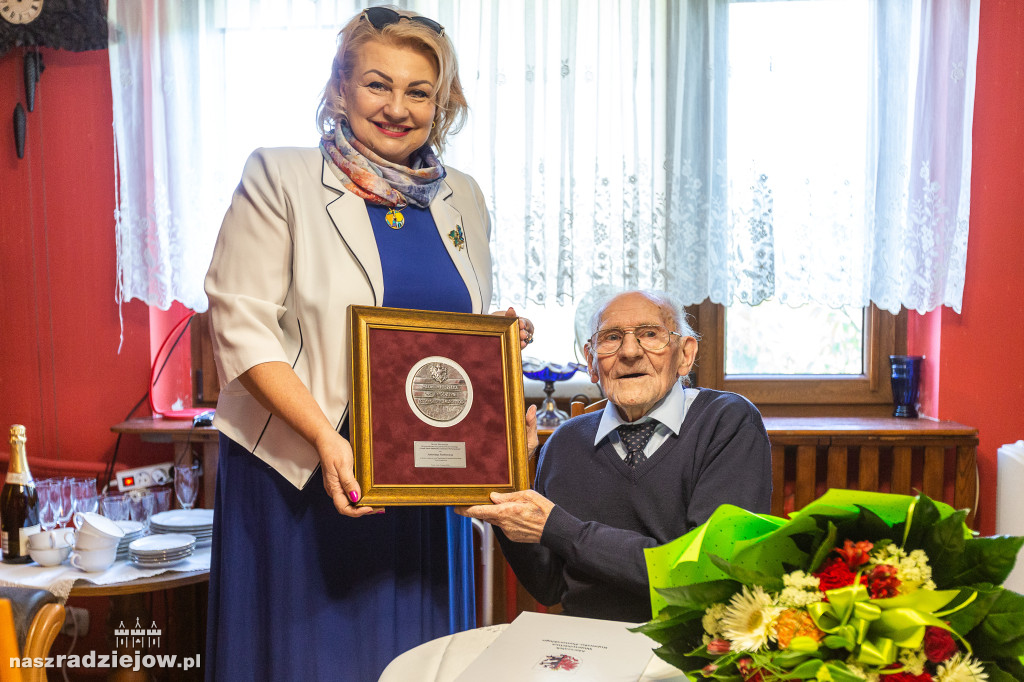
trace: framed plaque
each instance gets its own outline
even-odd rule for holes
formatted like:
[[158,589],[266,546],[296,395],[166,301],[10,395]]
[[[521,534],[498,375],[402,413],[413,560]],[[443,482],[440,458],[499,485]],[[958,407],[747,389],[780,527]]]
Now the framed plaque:
[[355,474],[362,491],[361,505],[378,506],[413,505],[469,505],[489,502],[490,491],[511,492],[529,488],[525,432],[523,383],[517,319],[483,314],[446,313],[367,306],[349,306],[353,389],[350,412],[350,432],[355,462]]

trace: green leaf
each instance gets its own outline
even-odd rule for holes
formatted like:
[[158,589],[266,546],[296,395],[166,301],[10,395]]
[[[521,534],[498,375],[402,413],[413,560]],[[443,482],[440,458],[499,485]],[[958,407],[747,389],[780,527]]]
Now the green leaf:
[[960,510],[933,525],[924,536],[921,546],[929,558],[933,573],[932,577],[939,589],[949,589],[958,585],[948,582],[947,576],[960,571],[964,561],[963,557],[965,549],[965,527],[966,511]]
[[965,635],[974,649],[975,656],[981,659],[991,659],[996,660],[1024,655],[1024,596],[1002,588],[995,588],[996,597],[991,603],[984,617],[977,626]]
[[884,539],[891,540],[894,535],[892,527],[887,524],[881,517],[872,510],[861,505],[857,505],[859,512],[856,522],[856,533],[860,539],[867,539],[877,544],[880,541]]
[[[975,538],[965,541],[963,553],[959,562],[953,560],[951,567],[944,566],[943,557],[932,558],[933,577],[938,585],[940,579],[945,585],[971,585],[979,583],[1002,584],[1013,568],[1018,553],[1024,542],[1024,537],[995,536],[989,537]],[[934,572],[939,569],[939,579],[935,579]]]
[[1005,669],[996,662],[987,660],[982,662],[988,677],[988,682],[1018,682],[1024,679],[1024,667],[1017,662],[1017,670],[1009,670]]
[[815,679],[817,672],[823,666],[823,661],[814,659],[806,662],[779,676],[783,679],[792,679],[796,680]]
[[705,609],[712,604],[728,602],[732,595],[741,590],[742,584],[733,580],[715,580],[676,587],[656,588],[658,593],[665,599],[669,606],[681,607],[685,609]]
[[[993,666],[1010,675],[1013,680],[1024,680],[1024,663],[1020,658],[1002,657],[993,661],[983,661],[987,672]],[[990,680],[992,679],[990,674]]]
[[812,572],[818,569],[835,546],[837,534],[837,528],[830,520],[827,525],[827,530],[825,535],[813,555],[808,572]]
[[716,555],[709,555],[710,559],[716,567],[745,585],[760,585],[767,591],[780,591],[785,587],[781,577],[742,567]]
[[941,518],[939,511],[932,499],[922,493],[916,497],[912,515],[908,522],[908,526],[904,529],[905,539],[902,546],[908,549],[921,547],[928,532]]
[[[949,624],[951,628],[963,636],[967,635],[984,620],[992,606],[998,598],[1002,588],[991,585],[974,585],[973,589],[975,593],[975,599],[965,607],[943,617]],[[951,608],[961,601],[959,596],[950,604]]]
[[862,682],[863,678],[856,675],[849,671],[849,668],[842,664],[833,662],[830,662],[825,665],[832,677],[833,682]]
[[674,617],[665,619],[657,619],[633,628],[628,628],[632,632],[640,632],[657,642],[664,645],[682,638],[689,629],[684,626],[694,620],[700,622],[704,610],[698,611],[688,611]]

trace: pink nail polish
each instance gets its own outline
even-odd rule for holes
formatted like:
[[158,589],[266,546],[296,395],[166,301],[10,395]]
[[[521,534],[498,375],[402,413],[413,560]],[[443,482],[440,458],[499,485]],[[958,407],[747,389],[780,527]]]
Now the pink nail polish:
[[376,514],[384,514],[386,510],[384,509],[380,509],[374,512]]
[[349,497],[353,503],[357,502],[359,498],[358,494],[356,491],[352,491],[349,493]]

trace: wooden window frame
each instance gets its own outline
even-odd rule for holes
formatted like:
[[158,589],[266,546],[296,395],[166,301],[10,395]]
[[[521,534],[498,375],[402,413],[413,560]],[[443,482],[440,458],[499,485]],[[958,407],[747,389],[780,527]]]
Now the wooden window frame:
[[191,351],[193,402],[194,406],[215,407],[218,399],[220,387],[218,375],[212,348],[212,340],[209,323],[209,312],[198,314],[193,318],[191,325]]
[[693,326],[702,335],[695,369],[691,379],[698,386],[734,392],[749,398],[765,416],[889,416],[892,410],[892,397],[889,376],[889,355],[906,353],[907,317],[904,309],[896,316],[871,305],[865,313],[865,373],[851,376],[726,375],[724,371],[725,306],[706,301],[685,311],[694,317]]

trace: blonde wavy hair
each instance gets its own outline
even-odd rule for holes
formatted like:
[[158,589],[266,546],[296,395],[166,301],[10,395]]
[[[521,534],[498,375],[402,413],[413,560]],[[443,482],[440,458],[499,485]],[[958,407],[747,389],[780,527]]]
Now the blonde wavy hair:
[[[448,135],[458,132],[464,123],[468,112],[468,106],[459,77],[457,59],[453,45],[446,35],[442,35],[420,22],[401,20],[377,30],[360,12],[338,34],[339,46],[332,64],[331,75],[324,89],[317,112],[317,126],[323,136],[331,138],[340,120],[347,117],[344,89],[344,84],[351,80],[359,52],[367,43],[376,42],[389,46],[412,48],[432,60],[438,71],[439,80],[433,96],[435,106],[434,125],[426,142],[439,153],[443,151]],[[415,12],[388,6],[404,17],[420,16]]]

